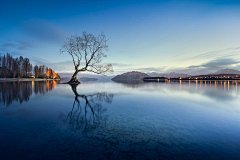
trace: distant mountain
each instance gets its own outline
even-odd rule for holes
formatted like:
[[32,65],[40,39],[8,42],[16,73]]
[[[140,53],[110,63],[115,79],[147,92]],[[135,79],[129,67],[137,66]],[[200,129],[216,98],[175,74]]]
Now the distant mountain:
[[223,69],[219,70],[217,72],[211,73],[211,75],[216,74],[235,74],[240,75],[240,71],[231,69]]
[[78,80],[82,81],[97,81],[99,79],[95,78],[83,77]]
[[146,77],[150,77],[150,76],[144,73],[135,71],[130,72],[124,73],[123,74],[115,76],[115,77],[111,79],[114,81],[132,81],[141,80]]
[[149,73],[147,74],[153,77],[160,77],[175,78],[182,77],[182,78],[186,77],[190,77],[191,75],[186,74],[182,73],[177,73],[173,72],[167,73],[161,73],[151,72],[153,73]]

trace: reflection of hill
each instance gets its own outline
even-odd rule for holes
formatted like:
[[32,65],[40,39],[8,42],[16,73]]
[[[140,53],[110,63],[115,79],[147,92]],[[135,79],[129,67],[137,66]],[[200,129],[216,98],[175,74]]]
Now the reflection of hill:
[[20,104],[24,101],[28,101],[31,97],[33,90],[35,94],[44,94],[49,91],[50,91],[56,87],[57,81],[25,81],[19,82],[15,81],[13,82],[1,82],[0,85],[0,103],[2,103],[7,106],[9,106],[14,101],[16,101],[20,103]]
[[113,82],[119,83],[127,87],[133,88],[137,88],[141,87],[145,85],[144,82],[145,81],[139,80],[127,80],[123,81],[125,80],[121,80],[119,81],[115,81]]
[[111,103],[113,98],[113,94],[108,94],[105,92],[97,93],[88,95],[80,94],[77,93],[77,85],[71,85],[73,93],[75,94],[75,99],[71,110],[67,115],[61,114],[60,117],[63,122],[68,124],[72,130],[78,130],[80,129],[84,131],[85,130],[92,129],[96,128],[100,124],[105,123],[107,120],[107,116],[103,116],[103,113],[107,110],[105,109],[104,109],[102,105],[104,102],[109,103]]

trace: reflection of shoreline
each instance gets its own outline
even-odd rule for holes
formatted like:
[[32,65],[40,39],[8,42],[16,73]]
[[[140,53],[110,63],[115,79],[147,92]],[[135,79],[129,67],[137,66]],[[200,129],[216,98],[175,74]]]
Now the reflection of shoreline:
[[238,86],[236,85],[240,84],[240,81],[232,80],[210,80],[212,81],[206,80],[187,80],[189,81],[185,80],[180,80],[178,81],[169,81],[166,83],[172,83],[172,82],[174,83],[179,82],[180,84],[182,83],[187,84],[187,83],[191,84],[189,83],[194,84],[192,83],[201,84],[206,84],[213,85],[217,86],[215,85],[222,85],[220,86],[228,84],[226,85],[230,86],[228,85],[234,85]]
[[175,84],[179,84],[179,90],[182,91],[186,91],[190,93],[198,93],[205,96],[222,101],[225,100],[230,100],[238,97],[238,90],[237,88],[240,83],[240,81],[211,81],[203,80],[187,81],[183,81],[179,80],[181,81],[174,81],[168,82],[168,84],[175,83]]
[[[176,82],[183,81],[181,82],[185,81],[183,82],[189,82],[189,81],[193,82],[200,81],[219,81],[219,82],[223,81],[221,82],[226,81],[234,81],[235,83],[235,81],[240,83],[240,80],[168,80],[168,82]],[[166,82],[167,82],[167,81],[166,80]]]
[[213,81],[212,79],[212,81],[204,80],[198,80],[190,81],[192,80],[187,81],[180,80],[178,81],[169,81],[166,83],[179,83],[180,85],[180,89],[182,84],[189,84],[189,88],[190,86],[190,84],[196,84],[196,91],[199,84],[199,87],[205,86],[204,87],[206,90],[206,85],[207,85],[211,88],[213,86],[214,86],[216,90],[217,87],[220,88],[219,86],[221,86],[221,90],[223,88],[225,92],[225,89],[229,90],[231,85],[231,87],[233,86],[235,87],[236,85],[236,92],[237,90],[238,84],[240,84],[240,81],[236,81],[224,80],[216,81],[218,80]]
[[[152,81],[151,83],[165,83],[169,84],[174,83],[178,83],[180,84],[180,88],[181,88],[181,84],[190,84],[188,85],[195,83],[197,88],[198,83],[199,85],[200,83],[200,88],[202,84],[204,84],[206,88],[206,85],[210,85],[211,88],[212,84],[213,86],[214,84],[216,89],[216,86],[221,86],[221,88],[224,87],[228,86],[228,91],[230,86],[236,86],[236,91],[239,83],[240,85],[240,81],[238,80],[168,80],[164,82],[159,81],[159,82],[154,81],[156,82],[154,82]],[[148,82],[145,83],[150,83],[150,81]]]
[[55,88],[57,84],[59,81],[45,80],[43,81],[23,81],[19,82],[19,81],[0,82],[0,103],[2,103],[7,106],[11,105],[13,101],[19,102],[20,104],[24,101],[29,101],[30,97],[31,97],[33,92],[35,93],[33,94],[45,94],[45,93],[50,91]]
[[182,95],[185,92],[192,94],[200,94],[207,97],[212,99],[216,99],[222,101],[231,100],[240,96],[240,93],[238,87],[240,85],[240,81],[208,81],[192,80],[194,81],[188,80],[186,81],[180,80],[179,81],[153,82],[133,83],[126,83],[120,82],[122,83],[116,82],[118,83],[125,87],[130,88],[136,89],[141,88],[139,91],[143,91],[152,92],[153,95],[155,91],[156,92],[161,92],[165,94],[167,93],[172,94],[179,91]]
[[47,81],[51,80],[54,81],[52,80],[56,81],[57,80],[57,81],[61,79],[48,79],[33,78],[0,78],[0,82],[8,82],[23,81],[44,81],[49,80]]

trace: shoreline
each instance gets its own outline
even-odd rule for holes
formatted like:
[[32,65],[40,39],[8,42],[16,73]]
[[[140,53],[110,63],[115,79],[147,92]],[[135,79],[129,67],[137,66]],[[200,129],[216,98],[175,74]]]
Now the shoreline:
[[57,80],[57,81],[62,79],[48,79],[34,78],[0,78],[0,82],[4,82],[19,81],[40,81],[53,80]]

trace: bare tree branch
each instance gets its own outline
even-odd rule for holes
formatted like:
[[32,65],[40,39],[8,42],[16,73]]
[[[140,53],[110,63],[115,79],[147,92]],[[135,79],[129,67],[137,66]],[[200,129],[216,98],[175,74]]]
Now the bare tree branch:
[[[61,53],[66,52],[70,54],[73,60],[73,63],[75,67],[75,73],[74,73],[70,82],[77,82],[79,81],[75,78],[79,72],[87,71],[92,72],[98,74],[102,74],[104,75],[109,73],[113,73],[113,69],[111,64],[106,65],[104,66],[99,64],[102,62],[102,58],[107,56],[104,53],[104,51],[108,51],[108,47],[107,42],[108,40],[103,32],[99,35],[98,36],[94,36],[94,35],[83,31],[82,36],[73,35],[64,42],[62,46]],[[80,65],[83,56],[84,58],[84,63],[82,67],[82,69]]]

